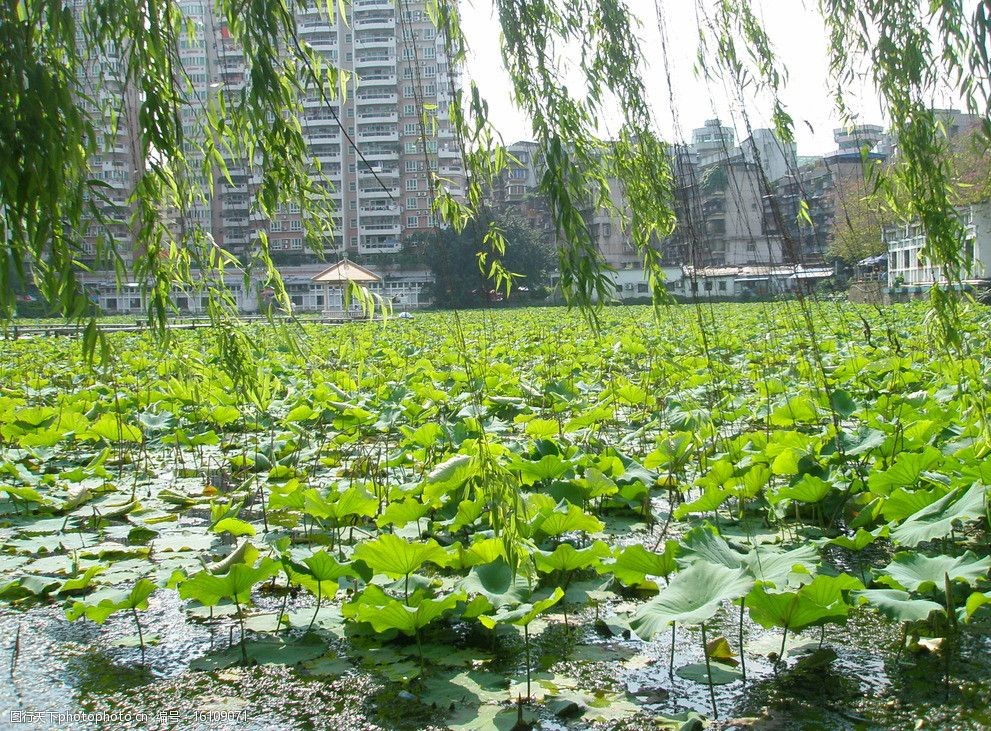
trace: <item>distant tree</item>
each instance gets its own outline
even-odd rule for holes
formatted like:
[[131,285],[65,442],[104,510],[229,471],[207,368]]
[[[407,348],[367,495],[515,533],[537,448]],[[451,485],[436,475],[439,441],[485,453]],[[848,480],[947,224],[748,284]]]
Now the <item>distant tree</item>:
[[869,181],[862,173],[847,173],[837,177],[832,194],[834,198],[834,215],[832,237],[829,247],[830,254],[852,264],[865,258],[878,255],[887,251],[883,236],[883,227],[893,222],[893,217],[878,197],[872,194]]
[[951,142],[952,168],[954,173],[955,200],[959,204],[971,204],[991,198],[991,159],[986,140],[977,127],[957,137]]
[[553,244],[532,227],[526,219],[514,210],[507,209],[485,217],[476,224],[470,223],[460,234],[451,227],[413,238],[408,245],[409,252],[421,265],[429,268],[436,279],[431,291],[435,304],[442,307],[461,306],[478,303],[495,296],[493,283],[488,277],[492,253],[484,238],[493,227],[498,227],[505,239],[505,250],[499,257],[504,267],[515,276],[510,297],[520,297],[524,291],[533,292],[547,284],[548,274],[554,267],[555,255]]
[[[835,215],[830,253],[850,263],[885,252],[886,246],[883,240],[883,227],[896,223],[897,219],[888,202],[874,193],[870,174],[848,173],[838,177],[834,186]],[[976,126],[945,141],[941,160],[946,163],[951,192],[950,199],[954,205],[966,205],[991,198],[991,159],[988,154],[987,142],[980,128]],[[897,154],[887,164],[887,168],[901,164]],[[904,190],[895,189],[896,199],[908,197]]]

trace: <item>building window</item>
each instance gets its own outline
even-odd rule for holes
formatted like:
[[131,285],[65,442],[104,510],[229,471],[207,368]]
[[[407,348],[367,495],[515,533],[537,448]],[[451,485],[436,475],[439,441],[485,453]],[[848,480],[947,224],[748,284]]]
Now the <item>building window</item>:
[[403,115],[408,117],[409,116],[414,116],[416,113],[416,108],[414,104],[404,104],[403,109]]
[[726,286],[726,281],[721,281],[718,283],[718,287],[719,291],[726,291],[727,287]]
[[417,178],[408,178],[405,183],[405,189],[408,191],[413,191],[418,190],[418,186],[419,182]]
[[904,268],[910,268],[910,251],[906,249],[903,253],[903,264]]
[[419,199],[412,197],[408,197],[406,200],[406,209],[415,209],[419,208]]
[[419,228],[419,216],[408,216],[406,220],[407,227],[412,228]]
[[705,291],[712,291],[712,282],[710,281],[705,281],[704,286]]

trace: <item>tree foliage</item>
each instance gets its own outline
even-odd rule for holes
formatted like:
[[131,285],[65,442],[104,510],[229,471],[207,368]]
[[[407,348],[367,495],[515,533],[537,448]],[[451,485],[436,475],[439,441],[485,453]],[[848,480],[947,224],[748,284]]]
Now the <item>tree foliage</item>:
[[[893,197],[886,197],[876,184],[886,176],[896,175],[902,162],[900,153],[896,153],[886,166],[872,160],[865,169],[856,171],[844,170],[836,171],[833,191],[835,216],[830,253],[851,263],[886,252],[886,244],[883,238],[884,227],[898,223],[897,210],[905,210],[907,191],[893,187]],[[948,201],[955,206],[969,205],[991,198],[991,164],[982,131],[979,127],[954,132],[942,128],[940,163],[947,166]]]
[[[201,289],[232,353],[249,351],[233,324],[234,301],[223,285],[224,270],[262,271],[285,309],[290,305],[262,231],[255,235],[248,263],[237,261],[184,215],[216,181],[228,175],[228,160],[242,160],[258,183],[252,213],[264,220],[289,201],[301,206],[309,245],[318,250],[334,231],[328,184],[314,168],[300,125],[303,99],[314,94],[329,101],[348,89],[348,76],[296,36],[296,12],[312,4],[307,0],[274,3],[213,0],[234,45],[243,50],[247,68],[243,87],[218,89],[203,102],[194,130],[183,124],[183,113],[194,101],[192,86],[179,65],[179,44],[192,29],[177,0],[94,0],[71,6],[64,0],[11,0],[0,5],[0,278],[0,311],[9,318],[14,309],[9,274],[33,279],[43,296],[68,315],[82,319],[92,312],[80,282],[82,233],[90,223],[107,228],[122,223],[134,234],[136,255],[129,264],[110,235],[99,240],[95,259],[143,286],[150,321],[164,334],[173,285]],[[608,178],[618,178],[630,208],[620,214],[650,273],[659,275],[659,253],[648,244],[674,229],[671,163],[648,106],[635,18],[620,0],[495,0],[504,62],[517,103],[529,117],[544,169],[539,184],[556,225],[562,290],[569,303],[591,309],[612,287],[583,212],[591,206],[612,209]],[[951,283],[961,278],[964,231],[954,215],[951,170],[930,100],[949,90],[983,118],[981,144],[986,151],[991,124],[988,4],[910,0],[820,0],[817,6],[829,32],[832,85],[839,111],[848,114],[844,92],[867,67],[902,155],[877,181],[878,190],[896,217],[919,220],[926,233],[925,257],[940,264]],[[699,0],[701,73],[722,79],[738,102],[755,93],[768,99],[779,139],[793,140],[793,122],[779,95],[789,78],[749,0]],[[484,187],[508,162],[478,88],[471,82],[465,89],[451,89],[451,120],[467,166],[466,195],[456,198],[436,175],[432,206],[458,232],[480,213]],[[136,183],[122,221],[109,221],[98,204],[106,198],[105,185],[89,176],[89,163],[102,145],[100,130],[124,114],[135,114],[141,130]],[[465,61],[468,49],[454,0],[428,0],[425,5],[453,66]],[[99,110],[82,81],[95,59],[105,60],[131,102]],[[503,285],[509,277],[498,261],[506,242],[496,227],[483,238],[488,250],[484,268]],[[953,300],[938,286],[932,291],[945,335],[952,340]],[[622,120],[611,145],[600,141],[600,121],[608,115]],[[322,11],[332,18],[348,6],[321,0]]]
[[487,247],[484,238],[492,229],[497,229],[505,242],[504,254],[500,258],[501,265],[514,276],[514,285],[516,289],[524,288],[531,293],[548,284],[548,275],[554,266],[554,245],[542,236],[517,212],[510,209],[494,213],[486,213],[478,225],[471,225],[460,231],[449,228],[422,235],[408,244],[409,251],[421,265],[429,268],[435,277],[432,293],[435,305],[455,307],[482,303],[496,294],[488,277],[489,269],[483,262],[488,260]]
[[846,171],[836,176],[832,193],[834,209],[834,220],[829,250],[831,255],[853,264],[865,258],[885,253],[887,249],[883,236],[883,227],[893,222],[893,218],[878,198],[872,194],[870,182],[862,173]]

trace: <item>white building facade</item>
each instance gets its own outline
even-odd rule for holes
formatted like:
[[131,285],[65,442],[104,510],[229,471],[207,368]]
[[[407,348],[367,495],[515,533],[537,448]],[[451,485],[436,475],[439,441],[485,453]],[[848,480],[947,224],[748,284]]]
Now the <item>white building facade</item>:
[[[925,232],[920,224],[914,223],[885,228],[884,236],[888,251],[888,287],[929,287],[936,283],[948,283],[941,268],[935,263],[920,255],[925,243]],[[958,208],[959,218],[965,229],[967,240],[962,256],[970,267],[970,272],[962,274],[965,282],[975,282],[991,279],[991,200]]]

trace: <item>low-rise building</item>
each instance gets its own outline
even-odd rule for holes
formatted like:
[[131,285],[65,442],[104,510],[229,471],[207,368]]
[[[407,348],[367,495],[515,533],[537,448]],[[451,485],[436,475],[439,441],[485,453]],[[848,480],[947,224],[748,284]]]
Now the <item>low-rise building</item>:
[[[914,288],[920,291],[927,289],[936,283],[948,283],[940,265],[920,255],[926,239],[922,225],[918,223],[909,223],[885,228],[883,233],[888,251],[887,283],[889,288]],[[962,274],[963,283],[985,285],[991,283],[991,199],[982,202],[958,208],[959,219],[965,229],[966,241],[961,255],[969,270]]]
[[[373,266],[369,268],[380,279],[361,283],[373,294],[382,297],[396,312],[422,308],[432,303],[424,296],[424,288],[433,282],[433,275],[427,270]],[[315,281],[316,277],[329,268],[326,262],[280,268],[286,291],[296,313],[320,313],[341,309],[341,297],[339,288],[329,292],[324,283]],[[125,283],[119,286],[112,276],[101,274],[91,274],[83,279],[90,298],[105,314],[140,314],[146,311],[147,303],[137,282]],[[259,277],[254,277],[246,288],[242,275],[231,274],[225,277],[225,283],[240,312],[250,314],[261,312],[272,302],[274,291]],[[177,288],[172,292],[172,302],[180,313],[186,315],[203,315],[207,312],[208,298],[205,293]]]
[[798,292],[807,293],[820,283],[832,279],[835,275],[834,268],[825,266],[806,266],[805,265],[751,266],[684,267],[683,274],[679,279],[673,280],[669,290],[673,295],[689,299],[758,299]]

